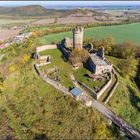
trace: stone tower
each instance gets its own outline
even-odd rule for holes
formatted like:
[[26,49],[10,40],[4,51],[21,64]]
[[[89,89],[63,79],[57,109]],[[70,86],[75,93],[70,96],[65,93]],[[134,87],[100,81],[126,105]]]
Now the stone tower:
[[73,48],[83,49],[81,48],[83,48],[83,36],[84,28],[82,27],[78,27],[77,25],[77,27],[73,29]]

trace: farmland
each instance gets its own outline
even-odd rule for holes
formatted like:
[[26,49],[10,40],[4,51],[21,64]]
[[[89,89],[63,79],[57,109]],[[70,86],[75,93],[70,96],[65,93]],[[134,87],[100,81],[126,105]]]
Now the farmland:
[[6,27],[14,26],[18,24],[18,25],[21,24],[29,23],[30,22],[34,20],[32,19],[14,19],[10,18],[12,19],[8,18],[1,18],[0,21],[0,28],[1,26],[0,33],[0,41],[4,41],[5,40],[13,37],[19,34],[19,33],[21,29],[13,30],[15,29],[11,30],[6,28],[7,29],[3,28],[3,26]]
[[[121,43],[125,41],[132,41],[136,43],[136,44],[140,44],[140,38],[139,40],[140,32],[140,23],[131,23],[133,24],[119,25],[110,26],[102,27],[94,27],[85,29],[84,36],[84,38],[89,38],[93,37],[94,38],[99,39],[112,36],[115,40],[117,43]],[[53,42],[57,42],[61,41],[64,37],[72,37],[71,34],[71,32],[66,32],[62,33],[58,33],[49,35],[47,35],[43,37],[38,38],[37,41],[41,44],[47,44]]]
[[7,39],[11,38],[17,35],[19,35],[17,34],[21,31],[18,29],[19,30],[14,30],[2,29],[4,30],[0,30],[0,40],[3,41]]
[[0,26],[9,24],[13,24],[26,23],[30,23],[28,22],[33,21],[33,19],[15,19],[5,18],[1,18],[0,21]]

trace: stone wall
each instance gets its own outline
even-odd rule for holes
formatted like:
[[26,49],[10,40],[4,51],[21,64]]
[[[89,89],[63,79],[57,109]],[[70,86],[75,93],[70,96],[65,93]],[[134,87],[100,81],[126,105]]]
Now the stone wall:
[[119,83],[119,79],[114,69],[113,68],[113,72],[115,76],[116,80],[115,84],[113,86],[109,95],[104,102],[106,104],[107,104],[109,100],[112,96],[117,87]]
[[112,73],[110,73],[111,75],[110,80],[109,78],[109,82],[108,80],[107,83],[99,90],[100,91],[96,93],[97,95],[97,99],[99,99],[99,98],[105,91],[106,89],[107,91],[107,87],[108,89],[112,82]]
[[95,93],[92,89],[82,82],[83,83],[79,83],[91,94],[91,97],[92,95],[94,99],[97,99],[97,96],[96,91]]
[[110,77],[109,81],[107,81],[107,82],[97,93],[92,90],[92,89],[82,82],[83,83],[79,83],[88,91],[89,91],[89,92],[94,98],[95,99],[99,99],[99,98],[105,91],[106,89],[107,91],[107,87],[108,89],[112,82],[112,73],[111,75],[111,79]]
[[38,53],[45,50],[52,49],[57,49],[57,45],[55,44],[51,45],[44,45],[36,48],[36,52]]

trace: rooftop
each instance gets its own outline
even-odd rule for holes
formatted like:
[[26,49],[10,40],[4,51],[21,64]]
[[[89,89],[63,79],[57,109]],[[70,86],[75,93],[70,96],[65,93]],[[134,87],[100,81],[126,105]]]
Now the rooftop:
[[80,90],[81,89],[76,87],[74,88],[69,92],[73,93],[71,94],[76,97],[80,95],[81,93],[82,95],[82,91]]
[[109,64],[104,60],[100,58],[97,54],[91,54],[90,56],[95,65],[101,66],[105,66]]

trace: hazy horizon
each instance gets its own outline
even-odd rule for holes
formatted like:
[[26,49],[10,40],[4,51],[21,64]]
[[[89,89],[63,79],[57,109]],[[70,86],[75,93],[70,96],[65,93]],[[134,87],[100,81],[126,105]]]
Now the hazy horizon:
[[140,1],[0,1],[0,6],[9,7],[21,6],[34,5],[39,5],[47,7],[48,6],[116,6],[114,5],[119,6],[124,6],[139,5],[140,7]]

